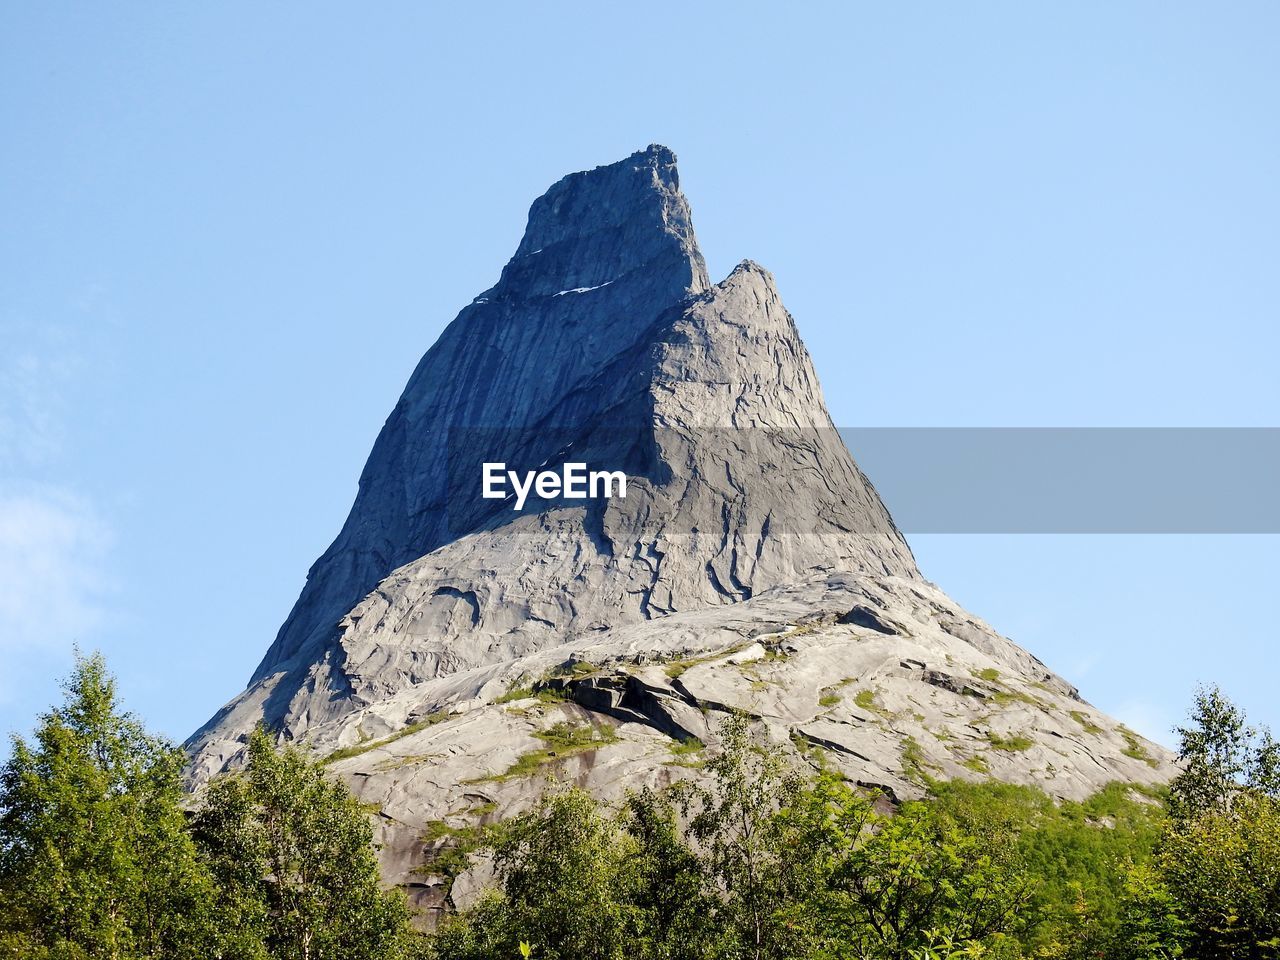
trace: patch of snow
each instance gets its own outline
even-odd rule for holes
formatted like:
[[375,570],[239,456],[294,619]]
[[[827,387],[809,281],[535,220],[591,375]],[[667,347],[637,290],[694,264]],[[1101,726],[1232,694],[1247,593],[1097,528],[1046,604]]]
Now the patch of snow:
[[610,280],[602,284],[588,287],[582,287],[559,291],[552,296],[558,297],[568,294],[579,294],[593,291],[607,286],[615,281]]

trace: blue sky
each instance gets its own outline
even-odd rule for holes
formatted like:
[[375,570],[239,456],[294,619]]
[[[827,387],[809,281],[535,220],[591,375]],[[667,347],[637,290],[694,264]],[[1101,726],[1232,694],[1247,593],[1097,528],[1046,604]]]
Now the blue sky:
[[[1276,362],[1280,335],[1280,8],[1271,3],[699,4],[662,8],[631,4],[9,4],[0,7],[0,705],[0,729],[25,729],[54,698],[74,642],[106,652],[130,704],[156,728],[180,740],[243,685],[349,506],[365,455],[416,361],[460,307],[492,283],[519,239],[529,202],[563,173],[613,161],[653,141],[673,147],[713,277],[747,256],[771,268],[814,356],[835,422],[843,426],[1276,426],[1280,407]],[[1280,725],[1273,689],[1280,537],[915,536],[912,541],[926,575],[1079,685],[1088,699],[1167,743],[1197,681],[1217,680],[1257,719]]]

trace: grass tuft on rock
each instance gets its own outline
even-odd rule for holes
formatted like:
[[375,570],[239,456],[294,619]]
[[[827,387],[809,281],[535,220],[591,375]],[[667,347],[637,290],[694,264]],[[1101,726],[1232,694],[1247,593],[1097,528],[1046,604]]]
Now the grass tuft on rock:
[[1145,762],[1149,766],[1155,769],[1158,765],[1158,761],[1150,755],[1137,735],[1124,725],[1120,725],[1117,730],[1126,741],[1126,747],[1121,751],[1123,755]]
[[545,764],[619,741],[612,725],[604,724],[597,728],[589,724],[573,724],[562,720],[546,730],[533,732],[533,736],[547,744],[544,748],[536,749],[520,756],[512,766],[502,773],[466,781],[470,783],[500,782],[531,775]]
[[384,746],[446,720],[451,715],[446,711],[437,711],[423,719],[383,738],[365,741],[354,745],[337,749],[319,761],[326,765],[350,758]]
[[1095,723],[1082,711],[1072,710],[1070,713],[1071,718],[1081,726],[1086,733],[1095,735],[1099,735],[1104,732],[1103,728]]
[[884,717],[889,717],[893,714],[878,702],[876,691],[871,689],[862,689],[855,696],[854,701],[857,706],[865,710],[873,712]]
[[1016,734],[1006,737],[1000,735],[992,731],[986,731],[986,738],[993,748],[999,750],[1007,752],[1019,752],[1027,750],[1034,745],[1034,741],[1023,734]]

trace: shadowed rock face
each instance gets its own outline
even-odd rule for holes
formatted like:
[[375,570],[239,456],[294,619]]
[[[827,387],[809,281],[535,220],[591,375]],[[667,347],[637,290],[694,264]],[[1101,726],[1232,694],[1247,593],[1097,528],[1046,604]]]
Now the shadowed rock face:
[[447,524],[446,446],[450,427],[534,429],[553,416],[567,428],[597,413],[598,398],[582,392],[614,360],[642,347],[658,316],[671,305],[708,288],[705,266],[694,240],[688,205],[679,189],[674,155],[656,146],[613,165],[563,178],[533,204],[524,238],[496,284],[465,307],[421,361],[378,437],[361,477],[356,500],[339,536],[310,569],[306,586],[253,677],[254,681],[321,656],[337,622],[395,568],[425,555],[467,531]]
[[[497,284],[466,306],[422,360],[375,443],[344,529],[313,567],[300,597],[247,688],[188,741],[195,784],[237,762],[258,721],[323,753],[346,748],[331,768],[377,809],[384,873],[423,906],[442,909],[473,894],[480,874],[436,878],[425,865],[435,851],[422,832],[435,819],[457,828],[526,809],[554,773],[609,799],[632,787],[700,775],[670,747],[691,737],[715,749],[717,710],[755,716],[759,732],[802,763],[820,749],[831,767],[896,799],[919,794],[924,777],[998,777],[1078,799],[1114,779],[1154,783],[1172,774],[1171,756],[1088,707],[1068,683],[922,579],[902,535],[832,428],[811,361],[767,271],[747,261],[719,284],[709,284],[670,151],[655,145],[618,163],[564,178],[533,204],[525,236]],[[481,463],[501,461],[520,470],[577,461],[628,475],[626,499],[537,501],[521,511],[480,496]],[[507,773],[557,721],[617,727],[594,746],[513,777]],[[556,691],[564,700],[497,702],[528,685]]]

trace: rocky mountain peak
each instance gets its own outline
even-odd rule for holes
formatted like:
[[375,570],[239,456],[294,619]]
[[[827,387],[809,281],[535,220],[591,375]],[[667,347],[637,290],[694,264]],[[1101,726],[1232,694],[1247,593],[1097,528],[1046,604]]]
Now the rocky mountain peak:
[[[600,412],[588,391],[594,377],[642,348],[661,312],[709,288],[705,266],[694,236],[688,203],[679,190],[674,153],[654,145],[621,161],[563,178],[532,204],[524,238],[496,284],[463,309],[421,361],[379,435],[361,477],[358,494],[346,523],[329,549],[313,565],[302,593],[253,678],[258,681],[289,660],[313,660],[344,614],[396,567],[426,554],[466,530],[449,522],[447,466],[450,427],[538,431],[554,419],[556,428],[572,428]],[[491,450],[517,459],[519,450]]]
[[[709,283],[670,151],[655,145],[618,163],[567,176],[534,202],[524,238],[496,284],[465,307],[421,360],[373,446],[348,521],[310,571],[305,587],[247,688],[188,740],[194,782],[237,764],[255,724],[336,755],[332,768],[378,809],[385,875],[431,907],[463,894],[421,878],[424,824],[474,808],[504,817],[528,806],[546,786],[541,771],[520,763],[552,723],[617,725],[617,737],[547,767],[605,797],[698,773],[672,755],[671,742],[716,745],[716,714],[731,710],[754,717],[763,736],[801,762],[819,749],[833,769],[894,799],[918,794],[925,777],[994,777],[1039,785],[1060,796],[1082,797],[1112,779],[1157,783],[1171,772],[1170,757],[1080,701],[1074,688],[922,578],[903,536],[833,428],[811,359],[768,271],[745,260],[718,284]],[[626,497],[577,500],[554,487],[517,508],[510,499],[481,497],[482,466],[495,461],[531,473],[579,462],[626,474]]]
[[563,177],[532,204],[524,236],[498,284],[486,296],[530,298],[559,295],[562,291],[598,288],[637,271],[671,273],[691,293],[701,292],[709,286],[705,265],[694,236],[689,205],[680,190],[675,155],[666,147],[653,145],[621,161]]
[[[465,307],[420,362],[374,445],[349,517],[331,546],[313,565],[305,587],[246,691],[227,711],[245,708],[244,722],[265,720],[298,737],[313,722],[355,709],[362,700],[589,631],[703,606],[732,603],[823,566],[917,575],[910,552],[878,498],[833,432],[812,364],[768,271],[746,260],[718,285],[709,284],[671,150],[655,145],[613,164],[563,177],[532,204],[525,236],[496,284]],[[539,506],[537,522],[479,498],[475,486],[483,461],[539,466],[562,459],[572,454],[632,474],[632,493],[625,503]],[[364,607],[370,597],[389,597],[387,581],[408,576],[424,587],[396,595],[414,609],[375,629]],[[530,584],[526,567],[556,558],[566,565],[557,578]],[[221,735],[225,710],[196,739]],[[545,530],[542,542],[524,535],[531,524]],[[802,438],[780,436],[784,430],[809,432]]]

